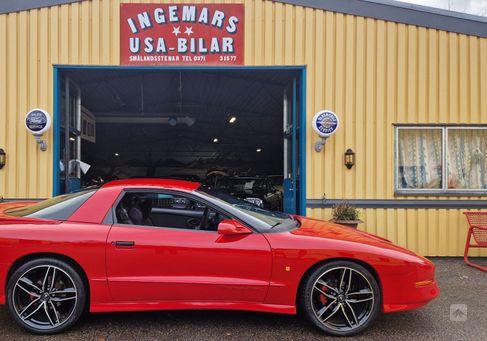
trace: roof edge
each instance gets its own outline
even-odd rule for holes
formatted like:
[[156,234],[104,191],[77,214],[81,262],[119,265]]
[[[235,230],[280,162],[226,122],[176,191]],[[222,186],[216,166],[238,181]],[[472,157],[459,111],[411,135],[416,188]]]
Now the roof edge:
[[12,1],[6,0],[2,0],[0,3],[0,14],[4,14],[35,9],[54,6],[67,4],[84,1],[86,0],[16,0]]
[[[487,17],[472,15],[430,7],[389,0],[274,0],[270,0],[276,2],[324,10],[394,22],[441,30],[487,38]],[[27,10],[73,3],[80,2],[85,0],[4,0],[0,2],[0,14],[3,14]]]
[[371,18],[435,29],[487,38],[487,17],[473,15],[424,6],[389,0],[323,0],[319,1],[313,0],[273,0],[271,1],[287,4],[306,7]]
[[361,0],[363,1],[385,5],[404,8],[429,13],[451,17],[465,19],[465,20],[482,22],[487,24],[487,17],[466,13],[428,6],[404,2],[403,0]]

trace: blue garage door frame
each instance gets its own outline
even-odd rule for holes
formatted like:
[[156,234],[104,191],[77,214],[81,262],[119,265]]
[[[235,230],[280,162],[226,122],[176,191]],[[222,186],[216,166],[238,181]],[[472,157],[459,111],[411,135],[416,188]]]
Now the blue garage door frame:
[[299,172],[297,180],[298,188],[297,214],[306,215],[306,66],[252,66],[222,67],[177,67],[153,66],[149,67],[131,66],[108,66],[64,65],[53,65],[54,99],[54,107],[53,124],[54,128],[53,141],[53,196],[60,195],[60,144],[59,140],[60,136],[60,121],[61,71],[66,70],[147,70],[194,71],[239,71],[243,72],[262,71],[284,71],[295,70],[299,72],[300,77],[299,82],[299,95],[300,100],[299,107],[299,150],[293,147],[293,160],[298,164]]

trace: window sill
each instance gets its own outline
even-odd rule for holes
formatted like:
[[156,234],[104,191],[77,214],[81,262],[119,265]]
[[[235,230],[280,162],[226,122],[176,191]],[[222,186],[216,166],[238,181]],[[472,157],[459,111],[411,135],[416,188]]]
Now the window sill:
[[441,190],[397,190],[394,193],[394,197],[414,196],[424,196],[447,197],[474,197],[487,196],[487,190],[451,190],[447,191]]

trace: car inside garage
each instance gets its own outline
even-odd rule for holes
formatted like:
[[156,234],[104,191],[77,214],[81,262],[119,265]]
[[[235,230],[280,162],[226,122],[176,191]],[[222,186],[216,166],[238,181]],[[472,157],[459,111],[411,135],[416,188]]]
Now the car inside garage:
[[[300,71],[295,69],[189,68],[180,69],[168,68],[80,68],[63,69],[59,75],[59,185],[60,193],[67,193],[116,179],[139,178],[169,178],[196,181],[223,191],[269,209],[295,212],[297,190],[293,193],[299,171],[299,145]],[[292,195],[286,199],[286,187]]]

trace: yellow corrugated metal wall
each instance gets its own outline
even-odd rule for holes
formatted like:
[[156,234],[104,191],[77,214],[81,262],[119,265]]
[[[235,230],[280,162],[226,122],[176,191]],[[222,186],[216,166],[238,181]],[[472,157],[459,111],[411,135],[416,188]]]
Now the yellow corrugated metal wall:
[[[317,136],[308,129],[307,142],[307,198],[356,199],[393,199],[393,123],[487,123],[487,39],[396,23],[259,0],[231,1],[143,1],[93,0],[73,4],[0,15],[0,146],[8,152],[8,165],[0,171],[0,194],[7,198],[48,197],[52,192],[52,148],[47,153],[39,151],[32,136],[28,136],[23,126],[24,115],[30,108],[41,107],[53,113],[53,64],[119,65],[119,6],[121,2],[245,3],[245,65],[307,65],[307,109],[308,127],[314,112],[324,108],[334,110],[341,117],[341,128],[326,144],[324,152],[318,154],[312,149]],[[424,255],[461,256],[466,233],[466,224],[460,210],[420,209],[365,209],[362,228],[388,238]],[[351,171],[343,167],[343,152],[352,147],[357,155],[357,164]],[[308,209],[308,215],[328,219],[330,210]],[[52,130],[47,137],[52,146]]]

